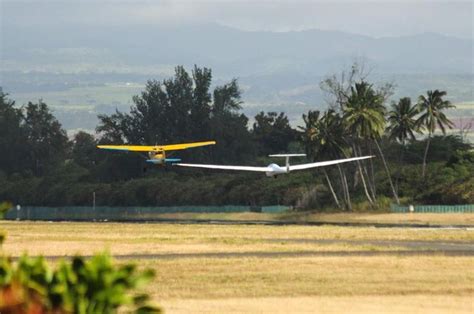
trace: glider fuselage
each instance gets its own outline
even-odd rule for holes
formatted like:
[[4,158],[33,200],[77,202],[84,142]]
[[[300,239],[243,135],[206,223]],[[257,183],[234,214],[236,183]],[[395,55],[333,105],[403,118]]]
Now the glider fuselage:
[[266,173],[265,171],[265,173],[267,177],[274,177],[277,175],[282,174],[289,173],[289,169],[285,168],[287,167],[282,167],[277,164],[273,163],[267,166],[268,170]]

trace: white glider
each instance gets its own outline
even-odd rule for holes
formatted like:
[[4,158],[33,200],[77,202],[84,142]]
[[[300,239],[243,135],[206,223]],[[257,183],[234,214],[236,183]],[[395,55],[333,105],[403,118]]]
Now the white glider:
[[294,165],[290,165],[289,161],[290,157],[300,157],[307,156],[304,154],[277,154],[275,155],[269,155],[269,157],[283,157],[286,159],[286,163],[284,167],[282,167],[274,163],[271,164],[265,167],[243,166],[222,165],[202,164],[196,164],[178,163],[172,164],[177,166],[188,167],[214,169],[228,170],[245,171],[264,172],[269,177],[275,177],[276,175],[288,173],[292,171],[308,169],[312,168],[328,166],[343,163],[371,158],[375,156],[367,156],[342,159],[318,162]]

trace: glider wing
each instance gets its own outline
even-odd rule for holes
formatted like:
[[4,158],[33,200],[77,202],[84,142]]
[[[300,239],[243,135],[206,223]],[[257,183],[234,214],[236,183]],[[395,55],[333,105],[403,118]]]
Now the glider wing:
[[373,156],[364,156],[362,157],[356,157],[352,158],[342,159],[327,161],[311,163],[295,165],[290,165],[289,168],[290,171],[299,170],[301,170],[313,168],[326,166],[343,163],[360,160],[371,158],[375,157]]
[[235,166],[221,165],[199,164],[193,164],[177,163],[173,165],[184,167],[204,168],[211,169],[231,170],[244,171],[248,171],[265,172],[270,171],[272,170],[267,167],[263,167],[243,166]]

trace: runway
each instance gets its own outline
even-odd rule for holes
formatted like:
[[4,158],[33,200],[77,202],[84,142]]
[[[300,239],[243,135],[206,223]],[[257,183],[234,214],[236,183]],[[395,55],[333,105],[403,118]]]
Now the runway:
[[[290,243],[309,243],[317,245],[339,244],[360,245],[369,245],[375,248],[371,250],[352,250],[336,251],[306,250],[302,251],[242,252],[210,252],[188,253],[131,254],[115,255],[114,258],[127,260],[130,259],[145,259],[149,260],[160,259],[164,260],[190,258],[257,258],[312,257],[348,257],[361,256],[365,257],[378,256],[434,256],[438,255],[445,256],[474,256],[474,243],[458,241],[411,241],[389,240],[356,240],[320,239],[297,239],[293,238],[289,239],[261,239],[265,242]],[[54,260],[67,257],[58,255],[43,256],[48,259]],[[391,247],[395,249],[384,249]],[[93,257],[91,256],[84,256],[87,258]]]
[[417,223],[400,223],[356,222],[346,222],[304,221],[282,220],[235,220],[213,219],[169,219],[165,218],[145,219],[136,219],[133,218],[129,219],[54,219],[16,220],[19,221],[32,222],[36,221],[41,222],[63,222],[86,223],[123,223],[146,224],[167,224],[190,225],[251,225],[274,226],[288,226],[292,225],[299,226],[325,226],[348,227],[363,227],[386,228],[401,228],[422,229],[426,230],[433,229],[451,229],[470,230],[474,231],[474,225],[454,224],[445,224]]

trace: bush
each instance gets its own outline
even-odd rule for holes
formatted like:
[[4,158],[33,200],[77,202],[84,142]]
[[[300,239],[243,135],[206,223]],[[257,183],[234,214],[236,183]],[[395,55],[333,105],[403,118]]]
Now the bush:
[[375,205],[372,205],[367,201],[354,202],[353,205],[353,211],[356,212],[375,212],[373,211],[388,212],[390,209],[390,205],[392,202],[391,198],[383,196],[378,196],[380,197],[377,197]]
[[9,259],[3,258],[0,263],[0,284],[2,288],[0,292],[0,312],[23,313],[112,313],[124,306],[132,307],[135,313],[161,313],[160,308],[147,305],[148,295],[144,294],[129,295],[129,290],[138,288],[152,279],[155,274],[150,270],[138,273],[135,266],[130,264],[114,266],[110,257],[104,254],[95,256],[89,260],[79,257],[74,257],[70,263],[62,261],[56,270],[50,268],[43,257],[34,257],[22,256],[15,265]]
[[[148,304],[149,296],[145,294],[131,293],[135,290],[140,288],[154,277],[154,273],[151,269],[139,272],[133,264],[115,266],[110,256],[106,254],[100,254],[88,260],[78,256],[73,258],[71,262],[61,261],[56,269],[52,269],[46,262],[43,257],[31,257],[24,255],[14,264],[10,258],[4,256],[0,256],[0,313],[104,313],[113,313],[124,309],[138,313],[162,313],[161,308]],[[12,205],[5,202],[0,204],[0,219]],[[1,235],[0,246],[3,241],[3,235]]]

